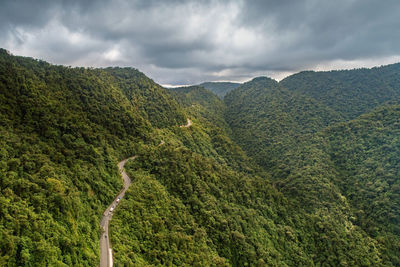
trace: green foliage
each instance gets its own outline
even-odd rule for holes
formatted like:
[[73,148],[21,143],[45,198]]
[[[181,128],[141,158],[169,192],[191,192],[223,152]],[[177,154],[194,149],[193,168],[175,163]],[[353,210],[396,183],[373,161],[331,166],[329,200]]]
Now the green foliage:
[[177,102],[183,106],[186,112],[194,122],[190,128],[186,129],[173,128],[173,134],[169,133],[173,138],[168,140],[169,144],[176,143],[185,146],[195,152],[206,156],[210,156],[217,160],[221,163],[226,164],[238,170],[252,172],[258,168],[250,158],[245,155],[241,148],[228,137],[231,132],[229,127],[224,118],[226,107],[223,102],[210,92],[199,86],[184,87],[171,89],[170,92]]
[[[285,210],[285,200],[268,183],[264,178],[247,176],[218,163],[213,159],[196,154],[185,148],[170,146],[166,144],[156,149],[150,147],[140,152],[137,159],[128,166],[131,175],[136,178],[138,183],[157,184],[159,189],[151,189],[152,194],[148,195],[144,199],[150,199],[148,205],[151,210],[163,203],[167,210],[173,210],[171,217],[175,213],[176,205],[180,203],[182,210],[179,214],[181,218],[174,218],[169,227],[173,229],[186,229],[187,220],[198,226],[191,229],[191,233],[201,232],[207,247],[206,251],[217,251],[221,264],[225,261],[235,266],[255,265],[259,262],[276,265],[310,264],[298,244],[286,234],[284,229],[292,229],[283,225],[284,218],[279,218],[279,214],[288,214]],[[167,250],[168,246],[173,248],[176,241],[159,240],[154,234],[142,234],[144,226],[137,226],[130,221],[125,220],[127,229],[138,229],[129,233],[131,241],[139,237],[146,238],[140,243],[149,245],[148,251],[153,251],[163,244]],[[165,224],[173,218],[161,213],[161,207],[157,213],[152,213],[152,221],[161,221]],[[117,225],[124,215],[116,212],[117,219],[111,223]],[[122,224],[113,226],[113,230],[125,226]],[[151,258],[151,253],[143,253],[146,258]],[[144,202],[143,198],[139,195],[136,201]],[[144,189],[138,189],[137,194],[141,194]],[[141,177],[142,173],[148,173],[145,177]],[[144,216],[142,213],[136,216]],[[168,195],[168,200],[164,199]],[[143,209],[138,207],[134,209]]]
[[[234,266],[251,266],[263,263],[268,266],[310,266],[321,264],[337,265],[346,263],[351,266],[360,265],[380,265],[380,257],[373,240],[368,238],[358,227],[349,224],[345,214],[338,213],[333,216],[331,212],[322,209],[311,215],[306,214],[298,207],[290,203],[270,185],[266,178],[235,171],[226,165],[222,165],[212,158],[199,155],[185,148],[172,146],[166,144],[155,149],[150,147],[138,151],[138,157],[127,167],[137,186],[132,192],[135,205],[130,198],[123,200],[129,205],[133,205],[128,212],[116,212],[115,218],[112,222],[112,229],[116,230],[115,244],[126,244],[117,246],[123,263],[129,262],[128,258],[121,256],[140,249],[144,261],[153,264],[164,263],[168,258],[175,264],[174,257],[180,258],[178,253],[162,259],[158,256],[175,249],[176,243],[183,244],[178,238],[173,240],[162,234],[178,229],[186,229],[188,222],[193,220],[192,233],[203,229],[206,247],[202,251],[216,251],[221,260]],[[197,248],[186,250],[191,246],[185,245],[180,251],[188,255],[188,259],[194,258],[200,253]],[[182,204],[179,219],[174,218],[178,203]],[[152,222],[145,225],[141,219]],[[202,256],[207,260],[211,257]],[[132,211],[136,216],[131,216]]]
[[133,106],[142,111],[141,115],[148,120],[149,120],[154,127],[162,128],[164,127],[180,125],[186,123],[186,118],[179,106],[171,98],[165,89],[147,77],[142,73],[135,69],[129,68],[121,68],[116,67],[112,68],[106,68],[105,71],[111,74],[115,79],[117,84],[122,90]]
[[[117,160],[132,154],[135,149],[135,144],[145,141],[151,141],[152,129],[150,123],[143,118],[143,114],[148,111],[139,109],[128,100],[114,77],[104,70],[98,69],[72,68],[51,65],[45,62],[22,57],[16,57],[2,51],[0,55],[0,229],[0,266],[44,266],[65,265],[96,266],[99,261],[99,220],[104,209],[114,197],[122,185],[116,165]],[[160,92],[159,103],[173,111],[177,104],[161,89],[151,93],[154,98]]]
[[286,153],[299,143],[308,134],[314,133],[325,127],[330,123],[341,120],[341,117],[328,108],[308,97],[293,93],[281,86],[274,80],[264,77],[260,77],[244,84],[227,95],[224,100],[227,106],[226,115],[226,119],[228,123],[233,131],[234,140],[245,149],[249,156],[253,157],[260,165],[266,168],[274,168],[278,166],[277,162],[282,154]]
[[[292,266],[303,265],[307,266],[320,265],[381,265],[381,258],[377,242],[366,235],[360,227],[352,224],[351,212],[346,201],[339,195],[331,191],[336,186],[328,181],[328,186],[313,187],[317,178],[313,170],[304,169],[312,183],[302,187],[300,182],[299,192],[287,190],[290,201],[271,187],[268,176],[257,168],[230,139],[224,130],[215,126],[202,116],[210,116],[206,111],[213,108],[215,97],[197,87],[187,87],[173,90],[174,97],[185,106],[186,112],[195,118],[191,127],[173,129],[161,132],[165,143],[157,147],[143,147],[136,153],[139,157],[128,167],[132,176],[143,182],[142,174],[146,174],[147,181],[157,180],[163,191],[176,201],[182,203],[185,207],[184,218],[192,218],[198,226],[203,228],[206,234],[208,247],[233,266],[258,265]],[[121,244],[125,235],[131,240],[136,240],[138,233],[145,231],[129,220],[121,221],[112,221],[113,229],[128,229],[115,242]],[[158,240],[153,233],[140,242],[148,244],[144,257],[149,259],[152,251],[159,251],[160,246],[168,251],[173,247],[170,241],[163,240],[157,243],[154,239]],[[160,214],[161,210],[171,208],[165,207],[151,214],[152,221],[165,221],[165,215]],[[161,205],[153,199],[161,193],[154,193],[148,208]],[[120,246],[120,256],[130,252],[129,246]],[[183,228],[181,221],[171,222]],[[117,212],[115,216],[120,220],[122,215]],[[214,112],[214,119],[218,117],[218,113]],[[218,132],[218,139],[212,136]],[[307,161],[299,164],[309,165]],[[135,227],[136,231],[127,231]]]
[[338,173],[337,178],[335,182],[349,201],[356,217],[355,223],[361,227],[371,236],[383,244],[386,248],[387,260],[396,265],[400,264],[399,252],[400,248],[400,165],[400,104],[395,104],[381,107],[353,121],[332,126],[322,133],[328,144],[326,150],[329,154]]
[[212,92],[220,98],[223,99],[226,94],[235,89],[241,85],[240,83],[224,82],[205,82],[198,85]]
[[352,119],[364,113],[372,110],[379,105],[385,102],[400,96],[400,63],[382,67],[367,69],[359,69],[338,71],[318,72],[307,71],[292,75],[282,80],[280,84],[292,91],[306,95],[315,99],[334,110],[346,119]]
[[[111,224],[111,238],[116,265],[127,266],[161,265],[174,266],[226,266],[226,261],[218,256],[216,252],[208,246],[210,242],[204,229],[197,224],[185,205],[177,198],[171,195],[152,175],[145,172],[131,171],[129,174],[133,182],[124,199],[118,207]],[[128,164],[127,169],[131,169]]]
[[227,124],[224,119],[224,115],[226,111],[226,107],[222,101],[212,93],[202,87],[198,86],[192,86],[188,87],[173,88],[169,90],[170,93],[174,98],[181,106],[185,107],[186,113],[192,117],[202,118],[203,123],[211,123],[210,127],[216,126],[225,130],[225,131],[229,131],[229,128]]
[[[225,97],[227,108],[226,118],[232,129],[233,137],[250,156],[254,157],[273,178],[275,186],[295,205],[305,212],[315,224],[313,232],[318,233],[332,244],[327,247],[316,240],[309,243],[316,245],[321,257],[334,247],[337,258],[327,257],[333,265],[371,265],[381,264],[390,266],[399,264],[398,200],[397,185],[400,177],[398,172],[399,142],[398,106],[395,101],[389,105],[350,122],[339,122],[348,117],[356,116],[357,112],[344,109],[341,102],[333,98],[328,106],[323,100],[310,98],[306,81],[304,85],[304,92],[300,90],[289,91],[276,82],[262,78],[258,78],[238,88]],[[356,104],[354,108],[367,109],[378,104],[357,91],[357,87],[352,92],[344,79],[349,94],[345,96]],[[369,253],[371,257],[364,262],[358,262],[342,247],[348,245],[349,240],[357,241],[352,247],[352,255],[365,255]],[[378,93],[368,92],[372,95]]]

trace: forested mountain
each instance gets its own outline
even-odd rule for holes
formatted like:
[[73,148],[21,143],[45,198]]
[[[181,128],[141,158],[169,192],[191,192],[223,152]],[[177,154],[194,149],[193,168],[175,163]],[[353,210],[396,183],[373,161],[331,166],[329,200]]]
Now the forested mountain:
[[159,128],[178,125],[184,123],[186,119],[180,108],[175,101],[171,101],[171,98],[167,91],[153,81],[137,70],[130,68],[107,68],[103,70],[111,74],[115,79],[115,85],[119,87],[129,100],[132,106],[139,110],[144,118],[151,122],[152,125]]
[[[164,89],[136,69],[128,68],[87,69],[55,66],[42,61],[9,55],[4,49],[0,52],[0,266],[99,266],[99,224],[103,211],[123,186],[116,164],[118,160],[134,155],[138,156],[125,166],[133,182],[116,209],[110,224],[110,235],[115,265],[126,266],[399,266],[399,262],[400,136],[400,106],[395,93],[371,103],[374,90],[369,90],[368,98],[351,91],[351,86],[347,85],[346,100],[360,105],[347,110],[306,91],[310,90],[305,82],[298,90],[264,77],[254,79],[230,91],[223,100],[201,86]],[[396,92],[398,73],[389,67],[375,75]],[[188,117],[192,123],[189,127],[182,127]],[[318,88],[328,95],[330,89]]]
[[349,215],[347,224],[360,226],[370,237],[378,241],[380,246],[384,264],[393,263],[397,266],[400,262],[399,253],[400,247],[399,228],[400,216],[398,207],[400,196],[398,189],[400,181],[399,171],[400,167],[399,157],[400,153],[400,107],[398,103],[381,107],[352,121],[335,124],[312,136],[302,142],[282,156],[279,176],[275,184],[285,196],[298,200],[303,205],[312,212],[321,208],[329,207],[330,212],[340,208],[339,214],[343,214],[345,209]]
[[400,63],[369,69],[361,69],[334,71],[320,72],[307,71],[292,75],[282,80],[280,84],[292,91],[306,95],[315,99],[334,110],[347,119],[352,119],[366,112],[370,111],[379,105],[396,97],[400,97]]
[[224,82],[204,82],[206,83],[201,83],[199,86],[203,87],[208,90],[209,90],[218,96],[218,97],[223,98],[226,94],[235,89],[241,85],[240,83]]
[[205,118],[204,122],[208,122],[226,130],[230,130],[224,118],[224,115],[226,111],[226,107],[222,100],[217,97],[216,95],[200,86],[190,86],[186,87],[173,88],[169,90],[171,94],[182,107],[186,108],[187,113],[194,117]]
[[328,107],[309,97],[291,92],[274,80],[264,77],[260,77],[244,84],[227,95],[224,100],[227,106],[226,119],[232,130],[234,138],[248,153],[252,157],[262,166],[269,168],[274,168],[283,153],[295,146],[308,134],[314,133],[332,123],[343,120],[341,116]]
[[[110,70],[75,68],[51,65],[45,62],[28,58],[11,56],[4,50],[0,50],[0,182],[1,189],[0,202],[0,265],[4,266],[57,265],[55,264],[96,266],[98,262],[99,247],[98,243],[99,219],[104,208],[121,188],[122,183],[115,164],[117,160],[134,153],[134,146],[141,142],[151,142],[151,125],[144,117],[162,117],[164,110],[152,110],[140,109],[145,105],[139,101],[129,101]],[[139,80],[137,89],[151,92],[164,109],[170,111],[168,120],[184,123],[184,116],[177,109],[177,104],[163,89],[145,77],[145,86]],[[126,70],[135,75],[144,76],[135,70]],[[140,95],[134,92],[130,95],[139,100]]]
[[363,228],[366,232],[384,245],[390,261],[399,266],[400,263],[400,161],[400,100],[396,103],[391,103],[378,108],[372,112],[347,123],[341,123],[328,128],[320,134],[326,141],[326,149],[338,174],[335,183],[340,189],[342,193],[349,201],[356,217],[355,223]]
[[[117,214],[112,229],[116,233],[115,244],[121,244],[129,235],[129,245],[114,247],[123,263],[128,265],[139,262],[144,265],[151,264],[193,265],[197,262],[203,265],[231,265],[235,266],[254,265],[296,266],[301,265],[309,266],[318,263],[339,263],[345,261],[352,265],[373,264],[377,265],[381,263],[379,252],[374,246],[375,242],[365,235],[359,227],[355,227],[349,231],[341,225],[346,219],[347,214],[337,214],[333,222],[328,220],[323,222],[320,217],[306,213],[296,202],[292,203],[271,186],[269,174],[258,169],[254,163],[230,140],[225,131],[209,123],[202,115],[202,109],[210,104],[204,101],[209,97],[212,104],[215,97],[198,87],[186,87],[173,90],[172,94],[183,103],[194,122],[190,128],[180,128],[168,134],[168,138],[164,145],[146,148],[138,153],[139,157],[127,167],[134,178],[135,191],[129,190],[126,203],[118,209],[125,209]],[[344,261],[330,256],[331,252],[340,254]],[[159,192],[162,198],[155,198],[151,190]],[[335,248],[331,250],[329,244],[325,243],[325,238],[330,240]],[[179,211],[181,215],[178,219],[175,214]],[[132,252],[132,257],[124,256]],[[171,211],[171,216],[165,210]]]
[[[392,89],[393,94],[392,101],[379,108],[352,121],[346,122],[346,117],[355,117],[355,112],[350,116],[348,111],[342,111],[342,102],[335,106],[324,101],[300,90],[288,90],[280,83],[264,78],[258,78],[245,84],[228,94],[225,98],[227,109],[226,117],[232,131],[234,140],[272,176],[276,187],[289,199],[297,203],[309,214],[324,213],[324,224],[334,225],[339,234],[339,224],[352,228],[355,224],[361,227],[370,238],[376,240],[375,246],[380,249],[384,265],[399,265],[399,235],[397,226],[399,221],[397,184],[400,182],[399,163],[400,152],[399,147],[399,120],[397,93],[398,89]],[[354,100],[347,96],[350,102],[365,104],[365,109],[379,105],[375,100],[370,103],[361,95],[359,101],[357,93],[352,92]],[[393,88],[399,88],[393,79],[396,75],[392,72],[391,81]],[[308,90],[306,82],[303,91]],[[343,216],[340,222],[335,219]]]

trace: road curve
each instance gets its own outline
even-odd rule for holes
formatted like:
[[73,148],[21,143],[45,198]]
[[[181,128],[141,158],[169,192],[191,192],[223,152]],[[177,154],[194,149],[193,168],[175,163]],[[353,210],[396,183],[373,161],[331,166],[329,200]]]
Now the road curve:
[[182,125],[179,127],[186,128],[187,128],[191,126],[192,124],[191,120],[188,118],[187,119],[187,124],[186,125]]
[[109,211],[113,207],[115,208],[118,203],[117,200],[123,197],[126,191],[131,184],[131,180],[124,170],[124,166],[127,161],[136,157],[134,156],[123,160],[118,163],[118,167],[122,176],[123,180],[123,188],[104,212],[100,225],[103,230],[100,239],[100,267],[112,267],[113,265],[112,252],[110,244],[109,237],[108,229],[109,223],[112,217],[112,212]]

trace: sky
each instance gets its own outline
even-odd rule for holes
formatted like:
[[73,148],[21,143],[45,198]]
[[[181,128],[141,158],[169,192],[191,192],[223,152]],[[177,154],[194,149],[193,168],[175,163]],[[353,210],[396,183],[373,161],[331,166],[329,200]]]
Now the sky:
[[0,46],[14,54],[42,59],[54,64],[91,67],[126,66],[137,68],[160,84],[167,85],[182,85],[195,84],[206,81],[245,81],[257,76],[268,76],[279,80],[293,73],[304,70],[320,70],[343,69],[377,66],[400,62],[400,1],[396,0],[257,0],[242,1],[238,0],[203,0],[191,1],[169,0],[160,1],[148,0],[117,0],[113,1],[93,0],[36,0],[0,0]]

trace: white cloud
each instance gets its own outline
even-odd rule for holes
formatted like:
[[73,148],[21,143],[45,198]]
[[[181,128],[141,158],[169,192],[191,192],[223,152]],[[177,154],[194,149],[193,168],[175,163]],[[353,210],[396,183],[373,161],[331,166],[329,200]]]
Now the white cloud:
[[120,52],[117,48],[112,48],[114,49],[109,50],[104,53],[103,52],[103,56],[106,60],[111,61],[119,61],[121,60],[121,56],[122,56]]

